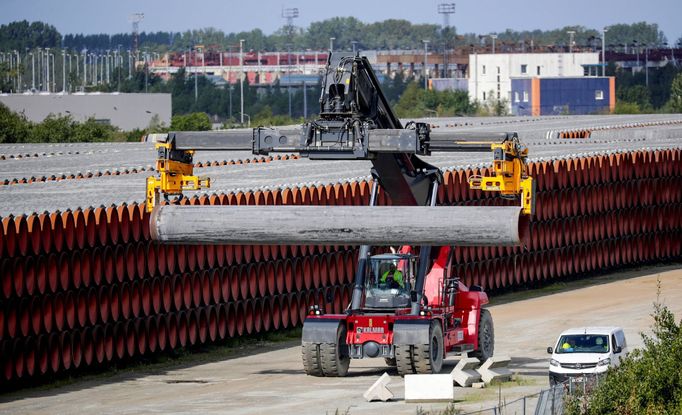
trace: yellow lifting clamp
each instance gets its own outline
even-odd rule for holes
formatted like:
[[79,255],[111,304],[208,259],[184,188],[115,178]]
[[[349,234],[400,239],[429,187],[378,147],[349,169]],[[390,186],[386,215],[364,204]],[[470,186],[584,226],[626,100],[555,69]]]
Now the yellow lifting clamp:
[[486,191],[498,191],[502,196],[515,197],[520,194],[522,214],[533,215],[535,205],[535,190],[533,178],[528,175],[526,160],[528,153],[528,149],[521,146],[517,138],[499,143],[490,144],[494,155],[492,173],[488,176],[473,176],[469,178],[470,189]]
[[163,194],[166,199],[169,196],[182,196],[182,192],[188,190],[198,190],[210,188],[210,178],[201,176],[197,176],[193,174],[193,165],[192,158],[195,151],[189,150],[174,150],[171,143],[165,142],[156,142],[155,146],[157,150],[158,156],[156,163],[156,167],[159,177],[151,176],[147,178],[146,193],[146,211],[151,212],[156,205],[160,203],[160,196]]

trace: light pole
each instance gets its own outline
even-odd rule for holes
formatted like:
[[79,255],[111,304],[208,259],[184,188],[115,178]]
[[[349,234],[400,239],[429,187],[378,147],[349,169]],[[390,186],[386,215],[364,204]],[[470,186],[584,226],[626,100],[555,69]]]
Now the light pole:
[[[251,128],[250,127],[250,123],[251,123],[249,114],[246,114],[242,112],[241,115],[242,121],[245,116],[248,118],[248,123],[247,127]],[[242,123],[243,125],[243,120]]]
[[240,106],[241,122],[242,126],[244,122],[244,101],[243,86],[244,68],[243,51],[243,47],[244,39],[240,39]]
[[35,89],[35,57],[33,52],[31,52],[30,55],[31,55],[32,67],[32,91],[36,90]]
[[428,90],[428,82],[427,67],[428,45],[430,41],[428,40],[423,40],[424,46],[424,62],[423,69],[424,83],[424,87],[425,91]]
[[17,71],[16,82],[17,84],[16,91],[19,92],[21,88],[22,78],[23,69],[21,63],[21,59],[19,51],[15,50],[14,53],[15,53],[17,58],[16,71]]
[[329,51],[330,53],[333,52],[333,48],[334,40],[337,38],[333,37],[330,37],[329,40]]
[[647,87],[649,86],[648,67],[648,60],[649,44],[647,44],[645,50],[645,83]]
[[83,83],[83,91],[84,93],[87,86],[87,50],[86,48],[83,52],[83,72],[84,76]]
[[46,70],[47,73],[46,84],[47,91],[49,94],[50,90],[50,76],[49,63],[50,65],[49,56],[50,56],[49,53],[50,48],[46,48],[47,65]]
[[65,94],[66,92],[66,52],[63,48],[62,52],[63,62],[63,78],[62,93]]
[[492,40],[492,54],[495,54],[496,52],[495,46],[496,44],[496,40],[498,37],[498,35],[496,34],[491,34],[490,36]]
[[605,57],[605,35],[609,28],[605,27],[604,27],[602,31],[602,77],[606,76],[605,75],[606,64]]
[[455,3],[439,3],[437,7],[437,12],[443,16],[443,24],[441,33],[443,44],[443,78],[448,78],[449,67],[448,54],[449,43],[448,40],[450,24],[450,15],[455,14]]
[[566,32],[570,35],[569,52],[569,53],[573,53],[574,36],[576,32],[577,31],[571,30]]

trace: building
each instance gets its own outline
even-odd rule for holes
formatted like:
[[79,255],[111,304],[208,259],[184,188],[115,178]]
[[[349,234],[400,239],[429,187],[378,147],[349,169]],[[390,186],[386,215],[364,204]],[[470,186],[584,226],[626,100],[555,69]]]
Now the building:
[[589,73],[586,68],[600,63],[598,53],[506,53],[504,54],[474,54],[469,56],[469,92],[471,99],[481,102],[492,100],[506,100],[509,104],[509,110],[511,110],[512,92],[511,78],[521,78],[530,79],[534,77],[582,77]]
[[543,115],[608,113],[614,110],[616,101],[615,92],[615,77],[535,77],[531,78],[511,78],[511,111],[513,115],[538,116]]
[[124,131],[147,128],[153,120],[170,126],[171,116],[171,94],[161,93],[146,94],[142,93],[95,93],[55,94],[40,93],[42,94],[9,94],[0,95],[0,101],[13,111],[24,114],[30,121],[41,122],[50,114],[70,115],[76,121],[84,121],[91,117],[100,122],[114,126]]

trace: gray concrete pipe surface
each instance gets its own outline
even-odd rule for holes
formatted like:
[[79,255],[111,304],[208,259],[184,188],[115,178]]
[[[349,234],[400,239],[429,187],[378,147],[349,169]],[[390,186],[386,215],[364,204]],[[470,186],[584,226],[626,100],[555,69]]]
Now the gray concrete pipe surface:
[[520,216],[520,207],[478,207],[350,206],[181,206],[167,205],[156,207],[151,217],[150,226],[152,238],[162,242],[188,244],[275,244],[298,245],[316,244],[327,245],[439,245],[484,246],[517,245],[526,239],[528,228],[527,216]]

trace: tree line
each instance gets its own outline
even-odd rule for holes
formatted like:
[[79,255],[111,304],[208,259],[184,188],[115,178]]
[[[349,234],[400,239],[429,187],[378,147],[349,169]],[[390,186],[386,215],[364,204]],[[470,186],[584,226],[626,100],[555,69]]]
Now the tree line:
[[[156,32],[140,32],[138,40],[140,47],[158,52],[187,50],[199,44],[222,49],[238,46],[240,39],[244,39],[248,49],[266,51],[285,50],[289,47],[300,50],[309,49],[328,50],[330,38],[334,38],[334,49],[351,50],[354,42],[358,50],[391,49],[422,49],[422,39],[431,39],[433,47],[438,47],[446,36],[450,47],[461,47],[474,46],[490,40],[476,33],[458,33],[455,27],[445,30],[438,24],[414,24],[406,20],[392,19],[377,22],[365,23],[354,17],[335,17],[329,19],[313,22],[306,28],[295,27],[290,31],[287,25],[268,35],[260,29],[231,33],[213,28],[206,28],[181,32],[160,31]],[[133,36],[129,33],[107,34],[61,34],[51,25],[40,22],[30,22],[23,20],[0,26],[0,50],[23,50],[41,47],[62,47],[79,51],[83,50],[100,51],[133,48]],[[601,30],[577,25],[549,30],[506,30],[497,34],[501,46],[522,44],[525,48],[548,46],[569,46],[569,31],[574,31],[574,41],[577,46],[595,47],[603,35]],[[656,23],[639,22],[631,24],[615,24],[609,27],[606,37],[608,46],[616,47],[622,45],[642,45],[663,46],[669,41]],[[669,45],[672,46],[682,42],[681,38]]]

